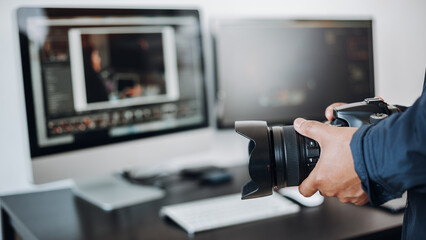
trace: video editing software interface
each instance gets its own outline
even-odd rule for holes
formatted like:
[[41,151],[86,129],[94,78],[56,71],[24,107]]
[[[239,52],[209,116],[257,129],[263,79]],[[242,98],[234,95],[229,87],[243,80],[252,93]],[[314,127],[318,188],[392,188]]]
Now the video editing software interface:
[[207,124],[204,83],[202,52],[198,12],[194,10],[145,10],[71,9],[20,9],[18,13],[21,37],[21,48],[23,61],[27,60],[29,64],[23,63],[24,71],[30,71],[25,79],[27,110],[34,110],[28,115],[29,129],[34,135],[30,138],[33,156],[140,137],[154,135],[172,130],[196,128]]
[[213,35],[215,44],[217,80],[218,125],[222,127],[233,127],[234,121],[243,120],[265,120],[271,123],[280,123],[291,124],[295,118],[300,117],[317,120],[325,120],[324,113],[326,107],[333,102],[357,102],[374,95],[373,59],[372,38],[372,22],[368,20],[351,21],[323,20],[292,20],[272,19],[270,20],[218,20],[213,25]]

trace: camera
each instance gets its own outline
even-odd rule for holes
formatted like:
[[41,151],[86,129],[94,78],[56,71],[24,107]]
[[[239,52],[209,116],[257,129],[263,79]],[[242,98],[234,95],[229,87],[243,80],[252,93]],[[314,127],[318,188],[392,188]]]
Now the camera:
[[[297,186],[308,176],[315,166],[320,156],[321,150],[319,144],[312,139],[303,136],[296,132],[293,126],[275,126],[269,127],[265,121],[236,121],[235,127],[236,132],[250,140],[248,148],[249,152],[249,173],[251,180],[242,187],[242,199],[248,199],[272,195],[272,189],[278,189],[290,186]],[[399,111],[397,107],[390,105],[378,98],[368,98],[361,102],[352,103],[340,106],[333,109],[334,120],[330,124],[341,127],[360,127],[366,124],[375,124],[392,114]]]

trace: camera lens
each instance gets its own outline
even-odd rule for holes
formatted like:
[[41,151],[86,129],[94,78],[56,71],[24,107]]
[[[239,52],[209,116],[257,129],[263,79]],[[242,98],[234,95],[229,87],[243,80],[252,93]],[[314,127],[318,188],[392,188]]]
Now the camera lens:
[[308,176],[315,166],[319,158],[320,150],[318,143],[311,139],[303,136],[297,133],[292,126],[276,126],[267,128],[271,133],[271,143],[270,145],[274,154],[271,160],[274,164],[275,168],[274,187],[281,188],[288,186],[297,186]]
[[252,180],[243,187],[242,191],[243,199],[259,197],[272,194],[272,188],[282,188],[288,186],[297,186],[308,176],[315,166],[320,155],[320,148],[317,142],[309,138],[302,136],[295,131],[293,126],[278,126],[268,127],[265,121],[242,121],[236,123],[235,128],[238,133],[250,139],[249,148],[250,159],[249,166],[249,172]]

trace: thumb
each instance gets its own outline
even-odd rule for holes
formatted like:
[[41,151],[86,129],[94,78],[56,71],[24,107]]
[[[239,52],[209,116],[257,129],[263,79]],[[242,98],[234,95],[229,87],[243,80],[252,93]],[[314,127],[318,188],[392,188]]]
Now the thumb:
[[294,122],[294,127],[297,132],[302,135],[308,137],[317,141],[319,141],[323,138],[328,135],[328,133],[330,126],[327,125],[316,121],[312,121],[306,120],[302,118],[297,118]]

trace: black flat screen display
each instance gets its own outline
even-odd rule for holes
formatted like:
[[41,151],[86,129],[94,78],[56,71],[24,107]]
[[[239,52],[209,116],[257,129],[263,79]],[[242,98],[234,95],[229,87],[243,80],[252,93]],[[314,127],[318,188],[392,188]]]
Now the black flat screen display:
[[213,25],[213,33],[215,46],[216,64],[218,116],[218,127],[233,127],[235,121],[244,120],[264,120],[271,124],[291,124],[295,118],[300,117],[316,120],[325,120],[324,112],[326,107],[333,102],[355,102],[374,96],[373,53],[372,42],[372,24],[370,20],[345,21],[331,20],[285,20],[279,19],[261,20],[218,20]]
[[85,9],[63,8],[20,8],[17,12],[29,137],[32,157],[136,139],[169,133],[204,127],[208,125],[205,90],[203,56],[199,15],[198,10],[130,9]]

